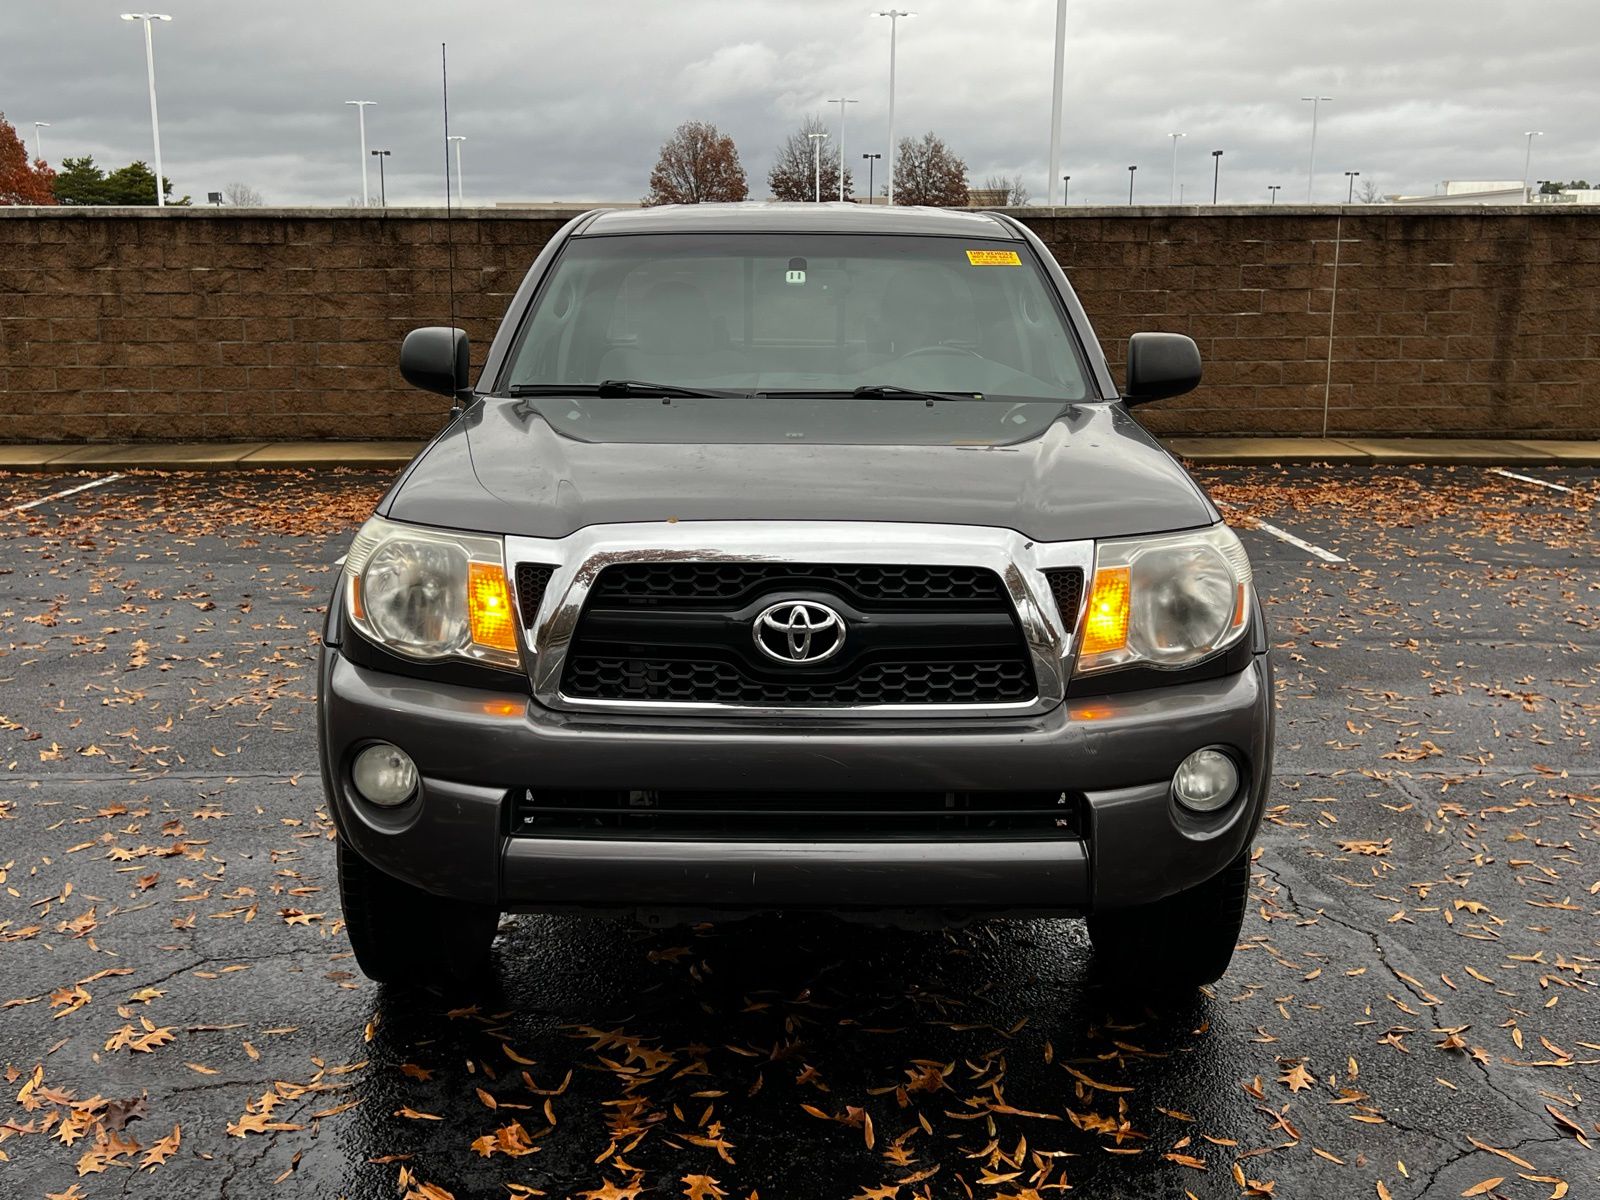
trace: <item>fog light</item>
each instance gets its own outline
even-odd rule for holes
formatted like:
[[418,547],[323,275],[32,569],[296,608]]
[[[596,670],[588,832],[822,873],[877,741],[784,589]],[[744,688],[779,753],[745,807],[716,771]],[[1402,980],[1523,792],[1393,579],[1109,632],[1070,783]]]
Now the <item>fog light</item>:
[[414,762],[404,751],[389,743],[376,743],[365,748],[357,755],[352,766],[352,776],[356,789],[369,802],[382,807],[393,807],[403,804],[413,795],[417,787],[418,775]]
[[1232,758],[1221,750],[1202,749],[1190,754],[1180,765],[1173,779],[1173,795],[1185,807],[1196,812],[1212,813],[1227,805],[1236,795],[1240,783],[1239,771]]

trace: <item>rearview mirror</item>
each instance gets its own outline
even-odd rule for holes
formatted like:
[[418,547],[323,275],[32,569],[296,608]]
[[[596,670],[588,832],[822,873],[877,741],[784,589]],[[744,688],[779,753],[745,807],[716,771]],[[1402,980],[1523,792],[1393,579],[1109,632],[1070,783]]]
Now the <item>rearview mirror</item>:
[[413,386],[457,399],[468,390],[469,360],[469,341],[464,329],[445,327],[426,327],[413,330],[404,337],[400,354],[400,370],[404,379]]
[[1195,342],[1183,334],[1143,332],[1132,335],[1129,339],[1126,368],[1126,382],[1122,398],[1128,406],[1188,393],[1199,385],[1202,378],[1201,358]]

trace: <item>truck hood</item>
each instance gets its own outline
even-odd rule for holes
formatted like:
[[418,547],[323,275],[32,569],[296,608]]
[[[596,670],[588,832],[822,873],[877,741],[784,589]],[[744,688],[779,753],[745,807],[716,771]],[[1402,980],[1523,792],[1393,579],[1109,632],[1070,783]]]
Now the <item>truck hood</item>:
[[491,398],[474,405],[415,460],[378,507],[379,514],[417,524],[541,538],[563,538],[586,526],[629,522],[727,520],[916,522],[1009,528],[1038,541],[1062,541],[1164,532],[1214,523],[1219,514],[1181,468],[1119,404],[955,402],[876,401],[866,422],[857,402],[785,400],[781,423],[743,400],[520,401]]

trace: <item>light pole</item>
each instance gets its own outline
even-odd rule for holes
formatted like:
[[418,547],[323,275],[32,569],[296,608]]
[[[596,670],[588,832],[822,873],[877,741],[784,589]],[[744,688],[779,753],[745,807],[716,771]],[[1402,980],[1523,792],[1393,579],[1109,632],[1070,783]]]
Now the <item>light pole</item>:
[[377,102],[366,100],[348,100],[344,103],[357,107],[360,133],[360,138],[362,190],[362,206],[368,208],[370,195],[368,180],[368,154],[365,134],[364,115],[364,108]]
[[147,64],[147,73],[152,127],[157,205],[164,207],[164,182],[159,130],[153,51],[152,22],[173,20],[169,15],[150,13],[123,13],[120,18],[125,21],[142,21],[144,26]]
[[1064,184],[1063,207],[1069,203],[1070,191],[1070,182],[1071,176],[1068,174],[1062,176]]
[[457,188],[457,201],[458,205],[464,205],[464,187],[461,163],[461,143],[467,140],[465,135],[449,135],[447,141],[454,143],[455,157],[455,169]]
[[1318,95],[1314,96],[1302,97],[1302,102],[1309,102],[1313,104],[1313,115],[1311,133],[1310,156],[1308,170],[1307,203],[1311,203],[1313,198],[1317,128],[1319,107],[1321,102],[1332,102],[1333,98]]
[[1275,205],[1277,192],[1281,189],[1281,185],[1269,185],[1268,188],[1271,198],[1270,203]]
[[51,123],[47,122],[34,121],[35,133],[35,160],[43,160],[42,145],[42,137],[41,132],[42,128],[49,127]]
[[869,204],[873,202],[874,193],[873,186],[873,181],[875,162],[883,157],[881,153],[864,153],[862,156],[864,160],[868,161],[869,167],[869,179],[868,202]]
[[[1049,160],[1048,181],[1047,188],[1051,191],[1060,166],[1061,132],[1062,111],[1064,102],[1064,74],[1067,0],[1057,0]],[[1047,205],[1052,197],[1046,196]]]
[[1219,149],[1211,152],[1214,162],[1213,206],[1217,204],[1220,173],[1220,159],[1225,151]]
[[851,103],[858,103],[856,99],[842,97],[826,101],[830,103],[837,103],[840,107],[839,142],[838,153],[840,165],[838,187],[838,197],[841,202],[845,200],[845,118],[846,106]]
[[1354,178],[1359,177],[1360,171],[1346,171],[1344,173],[1348,181],[1347,196],[1347,204],[1353,203],[1353,194]]
[[1134,174],[1138,168],[1135,164],[1128,167],[1129,177],[1129,205],[1132,206],[1134,201],[1134,182],[1135,176]]
[[384,160],[392,153],[388,149],[375,149],[369,152],[372,156],[379,158],[380,174],[380,206],[386,208],[386,187],[384,177]]
[[1525,131],[1526,144],[1523,180],[1523,188],[1526,195],[1528,185],[1528,179],[1531,162],[1531,151],[1533,138],[1543,135],[1542,131]]
[[892,9],[880,11],[874,15],[890,18],[891,24],[888,121],[889,151],[887,194],[887,203],[892,206],[894,202],[895,168],[897,149],[895,138],[895,100],[897,29],[898,18],[916,15],[912,12]]
[[1175,203],[1177,199],[1177,176],[1178,154],[1178,141],[1187,135],[1176,131],[1168,135],[1172,140],[1171,175],[1169,193],[1169,203]]
[[812,141],[814,150],[814,169],[815,173],[814,194],[814,200],[820,203],[820,155],[821,143],[830,136],[826,133],[810,133],[806,136]]

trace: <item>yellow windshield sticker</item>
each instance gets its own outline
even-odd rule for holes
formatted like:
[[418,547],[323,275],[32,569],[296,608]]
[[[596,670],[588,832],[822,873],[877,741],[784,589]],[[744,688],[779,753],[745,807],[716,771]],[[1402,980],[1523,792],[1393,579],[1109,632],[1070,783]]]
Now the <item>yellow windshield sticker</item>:
[[969,250],[965,251],[971,266],[1021,266],[1019,254],[1015,251],[1009,250]]

